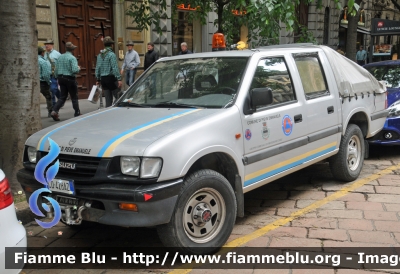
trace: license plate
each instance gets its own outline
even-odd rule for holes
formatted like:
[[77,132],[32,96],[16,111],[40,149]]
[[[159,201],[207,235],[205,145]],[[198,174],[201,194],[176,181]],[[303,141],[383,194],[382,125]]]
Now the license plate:
[[71,180],[54,179],[50,181],[48,185],[48,189],[52,191],[52,192],[56,192],[61,193],[70,194],[74,195],[75,193],[74,182]]
[[67,197],[61,196],[57,196],[56,198],[57,202],[59,202],[61,204],[72,205],[72,206],[76,205],[77,207],[78,203],[78,199],[74,198]]

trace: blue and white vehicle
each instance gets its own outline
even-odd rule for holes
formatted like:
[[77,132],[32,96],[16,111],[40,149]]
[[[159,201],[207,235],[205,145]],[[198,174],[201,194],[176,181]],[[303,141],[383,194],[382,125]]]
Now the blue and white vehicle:
[[112,225],[139,227],[157,226],[161,240],[169,247],[175,246],[192,253],[208,253],[218,250],[230,236],[236,217],[244,215],[243,194],[300,169],[325,159],[330,161],[333,176],[338,180],[353,181],[359,176],[364,160],[366,140],[372,137],[382,129],[388,113],[385,108],[386,88],[364,69],[327,47],[294,44],[289,46],[276,46],[253,50],[214,52],[176,56],[160,59],[139,78],[112,107],[84,115],[47,128],[31,136],[26,142],[24,168],[18,172],[18,178],[28,198],[34,190],[43,186],[34,179],[33,173],[37,162],[49,152],[49,137],[60,146],[60,171],[50,184],[51,194],[60,204],[63,212],[62,221],[70,225],[79,224],[82,219]]
[[391,61],[386,61],[371,63],[364,66],[369,72],[377,78],[377,80],[382,81],[386,84],[387,90],[388,104],[389,114],[384,126],[381,132],[373,137],[370,141],[371,144],[384,145],[400,145],[400,60],[389,60]]

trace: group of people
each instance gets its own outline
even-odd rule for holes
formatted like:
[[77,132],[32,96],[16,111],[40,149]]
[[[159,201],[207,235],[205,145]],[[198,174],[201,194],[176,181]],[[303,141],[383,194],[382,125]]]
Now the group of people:
[[81,115],[79,107],[77,83],[76,80],[76,75],[80,70],[77,60],[73,54],[74,49],[77,47],[70,42],[65,43],[66,52],[61,54],[53,48],[54,44],[54,40],[48,40],[44,43],[46,48],[38,47],[38,60],[40,84],[40,91],[46,99],[46,101],[48,112],[48,116],[53,118],[56,122],[60,120],[58,115],[59,109],[64,105],[69,93],[75,113],[74,117]]
[[[128,86],[132,85],[134,83],[137,70],[140,64],[139,54],[133,49],[134,44],[132,41],[128,41],[126,45],[128,49],[125,55],[121,70],[119,70],[116,56],[112,47],[115,44],[111,37],[107,36],[103,41],[105,47],[97,57],[96,69],[95,76],[97,81],[96,84],[101,85],[104,91],[106,102],[106,107],[111,106],[113,101],[119,98],[121,94],[120,89],[122,86],[122,76],[125,72],[125,81]],[[154,43],[150,42],[147,45],[147,51],[144,60],[144,70],[145,70],[158,60],[159,56],[158,52],[154,50]]]
[[[59,111],[69,96],[71,100],[75,112],[74,117],[81,115],[78,98],[78,89],[76,77],[80,70],[77,59],[73,54],[74,49],[78,47],[69,42],[65,43],[66,52],[62,54],[54,49],[54,40],[48,40],[44,43],[45,48],[38,46],[38,58],[40,81],[40,91],[46,99],[48,113],[48,117],[52,117],[55,121],[59,121]],[[119,70],[117,59],[113,49],[114,42],[110,36],[103,37],[104,48],[97,57],[96,70],[95,68],[96,85],[101,85],[106,99],[106,107],[112,106],[113,99],[118,99],[121,94],[120,89],[122,86],[122,76],[125,72],[125,81],[128,86],[132,85],[135,80],[137,69],[140,65],[140,61],[139,54],[133,49],[134,43],[131,41],[126,42],[127,50],[121,70]],[[158,60],[159,56],[158,52],[154,50],[154,43],[150,42],[147,45],[147,50],[144,60],[144,71]],[[187,47],[187,43],[182,43],[180,54],[184,54],[193,53]]]

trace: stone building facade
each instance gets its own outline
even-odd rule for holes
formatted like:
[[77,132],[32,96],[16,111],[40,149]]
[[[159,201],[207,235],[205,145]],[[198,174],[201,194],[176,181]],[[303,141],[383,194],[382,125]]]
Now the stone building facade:
[[[70,41],[78,43],[79,51],[75,52],[80,65],[87,68],[78,82],[80,98],[86,98],[95,81],[94,77],[95,59],[103,44],[98,39],[101,35],[100,23],[105,26],[106,35],[111,35],[116,42],[115,49],[121,66],[126,49],[125,44],[127,40],[134,40],[134,49],[140,54],[141,66],[138,71],[139,76],[143,71],[143,61],[147,48],[147,44],[150,40],[155,43],[155,47],[161,56],[167,56],[176,55],[180,49],[180,43],[186,41],[193,52],[202,52],[211,51],[212,35],[218,30],[214,25],[216,13],[209,13],[207,20],[207,25],[202,25],[196,21],[191,23],[186,20],[189,9],[183,3],[178,11],[177,18],[171,18],[171,0],[164,13],[160,25],[163,32],[160,36],[154,29],[154,25],[148,30],[139,30],[133,19],[124,14],[133,0],[83,0],[79,1],[69,0],[36,0],[38,41],[39,45],[51,37],[55,42],[55,48],[63,52],[63,42]],[[322,9],[317,9],[315,1],[311,5],[299,7],[299,17],[313,34],[319,44],[327,45],[335,48],[340,44],[345,46],[345,40],[346,26],[342,24],[343,10],[336,7],[334,1],[323,0]],[[368,45],[370,37],[371,18],[378,17],[383,19],[400,20],[399,10],[395,8],[391,0],[364,0],[361,6],[364,10],[364,25],[358,28],[357,40],[359,44]],[[286,31],[283,23],[280,38],[280,44],[292,43],[296,42],[296,33]],[[247,42],[247,26],[242,26],[240,40]],[[398,38],[394,37],[382,37],[378,39],[395,44]],[[150,8],[154,11],[162,10],[156,5]],[[343,0],[341,4],[345,7],[346,1]]]
[[[155,44],[155,49],[159,52],[161,57],[175,55],[180,49],[180,45],[174,37],[171,20],[171,6],[167,4],[167,8],[162,17],[167,18],[161,20],[160,25],[163,32],[160,36],[153,26],[148,30],[140,30],[131,17],[124,14],[133,0],[120,1],[116,0],[84,0],[80,1],[68,0],[36,0],[38,44],[42,45],[48,39],[53,39],[55,43],[54,48],[63,54],[64,50],[63,42],[71,41],[79,47],[74,52],[80,66],[87,69],[77,78],[80,98],[87,98],[91,86],[95,83],[94,72],[96,57],[103,45],[98,40],[101,33],[100,23],[104,25],[106,31],[105,35],[111,35],[116,43],[114,48],[121,67],[126,49],[125,42],[131,39],[134,43],[134,48],[139,54],[141,61],[141,65],[138,70],[137,76],[143,72],[144,56],[147,50],[147,43],[151,41]],[[182,38],[187,38],[191,50],[198,52],[211,51],[212,34],[217,30],[213,24],[216,14],[210,14],[207,25],[201,26],[199,22],[194,22],[191,27],[189,37],[185,34]],[[154,11],[161,10],[159,6],[155,5],[150,8]],[[104,10],[110,10],[109,16],[104,16]]]

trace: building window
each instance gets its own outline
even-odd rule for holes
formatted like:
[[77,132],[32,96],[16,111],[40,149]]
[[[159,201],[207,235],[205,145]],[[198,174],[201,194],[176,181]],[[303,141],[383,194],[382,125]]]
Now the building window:
[[329,43],[329,26],[330,12],[329,7],[326,7],[325,9],[324,20],[323,37],[323,43],[324,45],[328,45]]

